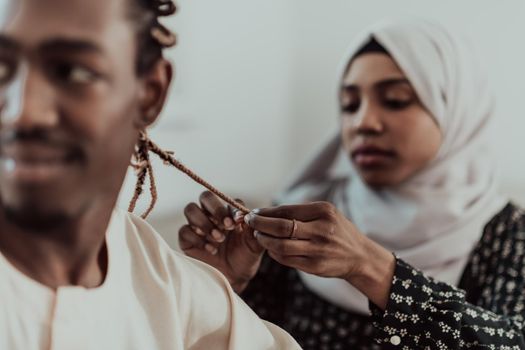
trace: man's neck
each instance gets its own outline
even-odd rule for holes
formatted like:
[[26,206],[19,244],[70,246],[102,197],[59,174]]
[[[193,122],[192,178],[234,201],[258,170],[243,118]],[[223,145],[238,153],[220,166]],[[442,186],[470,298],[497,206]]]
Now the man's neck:
[[107,270],[107,259],[106,234],[113,208],[113,202],[109,205],[99,205],[92,210],[88,210],[77,218],[52,231],[41,233],[23,229],[6,219],[4,215],[0,215],[0,251],[14,267],[32,279],[53,289],[63,286],[73,285],[93,288],[101,285],[105,278]]

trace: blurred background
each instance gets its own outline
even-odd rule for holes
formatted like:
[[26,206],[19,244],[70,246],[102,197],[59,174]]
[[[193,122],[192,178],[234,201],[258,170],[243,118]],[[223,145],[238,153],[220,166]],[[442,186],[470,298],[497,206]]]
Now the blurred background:
[[[178,34],[179,44],[167,54],[175,66],[176,76],[167,107],[149,135],[162,147],[176,152],[176,157],[227,194],[244,199],[251,208],[266,205],[298,170],[299,166],[337,130],[338,110],[336,95],[337,67],[352,39],[368,25],[391,16],[413,14],[436,19],[467,34],[475,44],[487,68],[498,103],[494,144],[502,176],[502,190],[518,203],[525,204],[525,162],[522,158],[525,148],[525,37],[525,0],[449,0],[433,1],[411,0],[221,0],[178,0],[179,13],[165,23]],[[203,189],[175,169],[156,161],[154,165],[159,193],[159,201],[149,220],[172,246],[176,247],[178,229],[183,222],[183,209],[187,203],[197,200]],[[126,208],[133,191],[135,178],[130,170],[120,200],[120,206]],[[149,199],[147,191],[136,211],[141,214]]]

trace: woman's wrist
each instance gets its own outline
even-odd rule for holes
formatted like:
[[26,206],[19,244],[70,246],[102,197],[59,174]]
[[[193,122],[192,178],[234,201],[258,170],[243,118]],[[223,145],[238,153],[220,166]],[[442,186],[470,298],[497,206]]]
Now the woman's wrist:
[[345,279],[368,298],[373,303],[380,308],[384,310],[387,305],[396,265],[396,259],[393,254],[375,242],[365,237],[363,246],[364,256],[361,265],[358,270],[359,272]]
[[255,259],[256,261],[255,265],[253,262],[247,261],[246,264],[241,266],[251,266],[251,268],[242,272],[242,271],[231,272],[228,277],[230,284],[236,293],[239,294],[243,292],[257,273],[259,269],[264,253],[260,253]]

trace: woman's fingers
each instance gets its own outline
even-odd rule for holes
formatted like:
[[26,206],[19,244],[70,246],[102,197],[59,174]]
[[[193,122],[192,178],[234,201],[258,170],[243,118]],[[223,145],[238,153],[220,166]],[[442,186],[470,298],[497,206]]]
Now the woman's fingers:
[[335,207],[331,204],[327,202],[312,202],[312,203],[293,205],[283,205],[275,207],[256,209],[254,213],[262,216],[286,219],[294,219],[306,222],[315,220],[320,218],[324,218],[327,214],[331,214],[335,211]]
[[262,246],[266,246],[269,256],[282,265],[309,273],[318,274],[322,274],[322,258],[320,258],[317,246],[311,242],[307,241],[293,240],[279,239],[266,236],[258,233],[257,238]]
[[227,206],[215,195],[209,191],[205,191],[200,195],[199,200],[202,207],[209,215],[212,219],[216,225],[223,227],[228,230],[234,230],[234,223]]
[[199,206],[195,203],[189,203],[184,210],[184,213],[189,224],[192,226],[196,227],[195,232],[198,234],[202,233],[210,242],[221,242],[225,240],[225,235],[210,221],[208,217]]
[[268,235],[282,239],[307,240],[311,239],[319,230],[317,222],[302,222],[297,220],[269,217],[259,215],[251,213],[245,217],[245,221],[253,230],[261,232]]
[[257,238],[261,245],[265,247],[272,258],[281,264],[304,272],[320,276],[329,277],[337,277],[339,269],[335,266],[333,261],[326,257],[323,253],[324,248],[311,241],[279,239],[267,236],[263,234],[258,234]]
[[218,251],[217,243],[209,242],[204,236],[198,235],[192,227],[188,225],[183,225],[179,231],[179,242],[180,248],[184,251],[189,255],[193,257],[199,258],[200,253],[197,253],[199,250],[203,252],[205,251],[213,255],[216,255]]
[[[237,225],[244,222],[244,216],[247,215],[240,210],[230,205],[228,205],[229,215],[233,218],[234,224],[235,225]],[[240,199],[237,198],[234,200],[240,204],[245,205],[244,201]]]
[[[294,230],[294,224],[293,220],[270,217],[263,216],[257,215],[252,212],[245,216],[245,221],[249,226],[255,230],[275,237],[284,238],[289,238]],[[300,237],[296,235],[297,239]]]
[[317,255],[316,245],[306,240],[294,240],[277,238],[263,233],[257,232],[256,234],[256,238],[260,245],[266,249],[274,254],[281,256],[313,256]]

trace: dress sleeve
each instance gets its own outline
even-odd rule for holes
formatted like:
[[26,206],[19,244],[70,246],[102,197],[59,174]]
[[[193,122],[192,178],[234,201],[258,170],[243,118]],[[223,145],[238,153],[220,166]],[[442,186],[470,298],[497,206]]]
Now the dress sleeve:
[[[493,285],[485,289],[492,295],[484,295],[493,301],[504,300],[508,303],[495,303],[496,307],[492,309],[472,304],[466,301],[466,292],[450,285],[433,280],[398,258],[388,303],[385,312],[374,305],[370,305],[374,325],[377,331],[376,342],[386,349],[525,349],[524,324],[524,301],[525,284],[522,276],[507,276],[502,279],[492,278]],[[523,273],[523,259],[521,259],[518,272]],[[509,308],[504,306],[510,304],[515,307]]]

